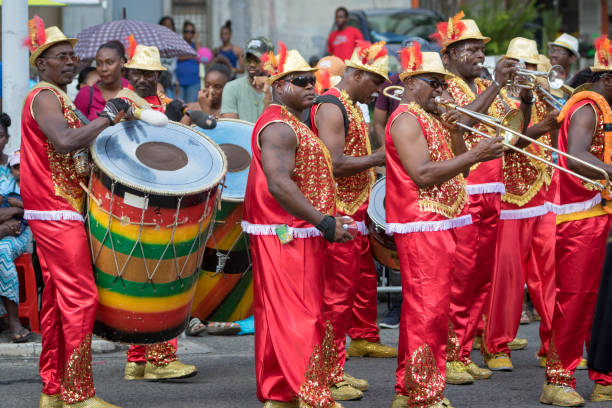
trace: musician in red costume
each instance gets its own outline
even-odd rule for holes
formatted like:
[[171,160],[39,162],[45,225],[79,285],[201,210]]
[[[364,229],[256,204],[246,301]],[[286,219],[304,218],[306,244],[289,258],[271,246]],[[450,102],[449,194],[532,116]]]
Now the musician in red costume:
[[[496,245],[502,194],[505,190],[502,180],[502,159],[475,164],[468,175],[466,189],[469,201],[469,212],[474,223],[457,231],[457,248],[456,265],[451,282],[451,311],[447,373],[447,382],[454,384],[470,384],[476,379],[485,379],[491,377],[491,371],[477,366],[470,358],[472,346],[488,299],[494,268],[494,255]],[[503,59],[496,65],[493,81],[480,79],[485,56],[485,44],[491,39],[482,35],[474,20],[463,18],[462,12],[447,21],[439,24],[437,32],[433,34],[443,48],[442,52],[446,58],[446,69],[454,75],[447,80],[448,93],[458,105],[499,118],[505,114],[506,107],[497,96],[501,88],[515,69],[513,62]],[[484,137],[474,132],[466,132],[464,136],[468,149],[474,146]],[[491,129],[481,124],[474,124],[478,130],[494,134]],[[463,116],[459,121],[472,125],[474,121]]]
[[456,231],[472,222],[472,217],[468,212],[468,198],[463,177],[474,164],[501,157],[503,150],[500,137],[482,140],[468,152],[459,127],[455,126],[450,130],[435,116],[439,109],[434,99],[441,95],[448,77],[438,53],[429,52],[421,53],[417,43],[400,52],[403,71],[400,77],[405,88],[401,103],[391,116],[386,128],[386,232],[393,235],[398,251],[402,283],[402,304],[396,377],[396,393],[392,407],[427,407],[436,408],[449,407],[450,403],[443,396],[446,368],[446,347],[449,329],[451,278],[455,265]]
[[30,29],[28,44],[31,52],[30,64],[38,69],[41,81],[27,95],[22,113],[21,178],[21,192],[24,208],[24,216],[33,232],[40,261],[44,285],[40,317],[41,323],[42,346],[39,369],[43,386],[39,408],[108,408],[117,407],[96,397],[93,381],[91,359],[91,339],[97,304],[97,289],[95,285],[89,246],[83,218],[84,192],[79,183],[87,183],[86,175],[77,174],[73,158],[74,152],[88,145],[102,130],[115,123],[118,112],[127,110],[129,105],[118,99],[109,99],[101,116],[85,126],[78,118],[74,106],[66,94],[66,87],[75,77],[77,59],[73,50],[76,39],[67,37],[56,27],[45,28],[41,19],[36,16],[28,24]]
[[277,56],[270,53],[263,56],[264,67],[271,75],[268,80],[272,88],[273,102],[263,113],[255,124],[252,140],[253,157],[246,188],[242,228],[248,234],[253,264],[255,334],[255,361],[258,398],[266,408],[295,407],[314,408],[341,407],[334,400],[329,389],[338,367],[331,323],[322,320],[323,292],[323,278],[326,252],[324,239],[331,242],[345,242],[352,237],[343,227],[352,220],[340,217],[334,218],[336,193],[331,161],[327,148],[300,119],[302,111],[310,106],[314,99],[315,69],[311,68],[296,50],[287,51],[283,43],[279,42]]
[[[173,101],[157,91],[157,84],[161,72],[166,70],[161,63],[158,48],[151,46],[136,45],[131,36],[128,52],[129,60],[125,65],[128,79],[130,83],[129,88],[122,89],[117,96],[128,102],[134,107],[144,109],[148,108],[165,113],[169,104],[180,104],[179,108],[173,110],[180,112],[180,108],[183,104],[179,100]],[[125,380],[152,380],[186,378],[197,374],[197,368],[193,365],[184,364],[178,360],[176,355],[177,347],[177,338],[163,343],[148,345],[131,345],[128,351],[124,375]],[[180,119],[181,113],[179,117],[172,117],[173,120]]]
[[[546,368],[546,379],[540,399],[542,403],[563,406],[582,406],[585,400],[575,390],[576,380],[573,375],[576,368],[581,361],[584,342],[588,343],[601,276],[607,238],[610,227],[610,210],[606,211],[602,206],[602,194],[597,187],[564,172],[559,172],[559,197],[554,209],[557,214],[556,253],[556,299],[552,322],[552,334]],[[595,64],[590,68],[595,75],[594,82],[589,91],[580,92],[569,99],[558,118],[561,123],[558,141],[559,149],[600,168],[612,176],[610,161],[611,139],[606,129],[612,121],[610,106],[612,99],[612,46],[606,35],[595,40]],[[604,400],[612,397],[612,374],[589,370],[590,378],[596,382],[591,400]],[[560,156],[559,165],[594,180],[603,178],[601,173],[582,163]]]
[[[310,113],[311,127],[316,135],[323,141],[330,152],[337,189],[336,207],[338,216],[348,215],[357,222],[359,234],[349,243],[329,243],[324,291],[324,319],[332,322],[338,351],[339,363],[343,371],[346,359],[345,348],[346,336],[355,314],[355,325],[352,329],[353,337],[347,353],[354,356],[394,357],[398,354],[395,348],[381,345],[377,325],[377,272],[374,264],[365,222],[370,193],[375,177],[374,167],[384,165],[385,161],[384,147],[372,153],[370,145],[368,126],[357,103],[369,103],[373,95],[387,78],[388,58],[384,42],[374,43],[358,42],[351,59],[347,61],[342,80],[334,87],[329,89],[315,100]],[[368,382],[340,372],[331,389],[336,400],[350,400],[362,398],[362,390],[368,389]],[[354,308],[354,304],[364,306]]]
[[[551,238],[556,232],[555,215],[549,212],[550,203],[554,201],[558,179],[553,177],[552,167],[514,150],[508,150],[504,156],[503,171],[505,190],[502,201],[496,256],[496,269],[492,286],[482,349],[489,366],[493,370],[509,371],[513,369],[509,344],[515,337],[519,327],[524,289],[526,283],[532,301],[541,318],[539,330],[541,343],[537,356],[545,360],[548,353],[555,294],[554,270],[555,258],[554,242]],[[556,131],[558,110],[550,110],[548,104],[534,93],[531,102],[532,106],[531,123],[524,134],[551,147],[551,133]],[[505,57],[515,63],[524,61],[527,69],[538,70],[539,56],[536,41],[518,37],[511,40]],[[515,145],[552,163],[551,151],[519,138]],[[502,99],[510,108],[518,108],[521,101],[508,93],[507,88],[501,91]]]

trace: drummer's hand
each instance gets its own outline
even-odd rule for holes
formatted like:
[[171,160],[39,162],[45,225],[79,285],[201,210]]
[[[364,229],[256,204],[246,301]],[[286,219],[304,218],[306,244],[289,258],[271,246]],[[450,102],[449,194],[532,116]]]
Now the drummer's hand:
[[343,243],[349,241],[353,239],[352,235],[345,229],[344,225],[347,225],[353,222],[353,218],[342,216],[338,216],[340,217],[335,217],[336,222],[336,226],[334,236],[334,242],[339,242]]
[[123,99],[119,98],[113,98],[108,100],[105,106],[99,116],[107,118],[109,121],[111,126],[113,125],[123,118],[128,119],[132,119],[133,117],[131,106],[128,102]]

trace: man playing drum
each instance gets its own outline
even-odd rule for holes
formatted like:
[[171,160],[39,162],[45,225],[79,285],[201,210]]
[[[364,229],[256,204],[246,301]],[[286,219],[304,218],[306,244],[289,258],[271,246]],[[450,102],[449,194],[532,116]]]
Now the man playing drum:
[[42,347],[39,368],[43,385],[39,408],[77,407],[109,408],[116,407],[96,397],[93,383],[91,357],[91,339],[98,299],[83,214],[84,193],[79,183],[87,180],[77,175],[72,152],[87,146],[102,130],[115,123],[118,112],[127,110],[130,105],[119,99],[109,99],[100,117],[85,126],[76,115],[74,106],[66,94],[66,87],[75,77],[77,59],[73,50],[76,39],[68,38],[56,27],[44,28],[42,20],[36,16],[29,24],[30,63],[38,69],[41,80],[27,95],[22,114],[21,177],[21,191],[24,207],[24,216],[33,232],[40,261],[45,288],[42,299],[41,318]]
[[326,147],[299,118],[303,110],[310,107],[314,99],[314,71],[296,50],[287,51],[284,45],[279,42],[279,55],[267,54],[263,57],[264,67],[271,75],[269,79],[273,94],[273,102],[263,113],[255,125],[251,141],[253,154],[245,196],[242,229],[249,234],[253,266],[255,333],[255,362],[258,399],[265,403],[264,408],[297,407],[338,408],[329,389],[338,367],[331,323],[322,320],[325,242],[345,242],[353,238],[344,227],[353,220],[340,217],[334,219],[336,193],[330,156]]
[[424,407],[439,408],[451,406],[448,400],[443,399],[446,367],[446,350],[450,309],[451,275],[455,267],[456,232],[458,228],[471,224],[472,218],[468,211],[468,198],[463,176],[474,164],[501,157],[503,150],[500,137],[482,140],[468,152],[459,127],[455,126],[450,130],[434,116],[438,110],[435,100],[446,86],[444,80],[448,77],[438,53],[429,52],[421,53],[417,44],[401,51],[403,73],[399,76],[405,87],[401,103],[391,116],[386,128],[386,233],[394,235],[399,257],[402,285],[402,304],[396,377],[396,394],[392,407]]
[[[387,78],[388,58],[384,42],[372,44],[362,41],[354,51],[340,83],[327,91],[315,101],[310,113],[311,127],[317,136],[323,141],[330,152],[338,189],[336,203],[338,214],[352,217],[357,223],[359,232],[352,242],[328,244],[328,253],[324,291],[324,319],[333,322],[340,367],[344,368],[346,356],[345,351],[346,334],[352,323],[360,329],[358,338],[353,338],[349,347],[349,354],[360,356],[371,355],[375,357],[394,357],[398,354],[394,348],[381,345],[377,325],[377,272],[373,262],[365,221],[371,188],[375,178],[374,167],[385,163],[384,147],[371,153],[368,127],[356,102],[367,103]],[[336,400],[356,400],[363,396],[361,391],[367,389],[368,382],[340,372],[331,389]]]
[[[159,50],[153,46],[135,45],[129,52],[129,60],[124,67],[128,69],[127,74],[131,89],[123,89],[117,96],[127,101],[133,106],[140,108],[149,108],[165,113],[169,99],[157,92],[157,85],[161,71],[166,71],[160,60]],[[197,368],[193,365],[186,365],[177,360],[177,338],[167,342],[149,345],[131,345],[127,353],[127,360],[125,368],[125,380],[154,380],[180,378],[186,378],[197,374]],[[182,114],[180,110],[181,102],[177,100],[169,103],[180,106],[173,111],[179,112],[174,119],[178,119]]]

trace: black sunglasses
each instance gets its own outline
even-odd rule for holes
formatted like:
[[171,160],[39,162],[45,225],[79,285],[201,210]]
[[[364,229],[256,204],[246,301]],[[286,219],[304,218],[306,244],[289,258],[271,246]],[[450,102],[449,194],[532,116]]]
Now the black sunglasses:
[[427,82],[432,89],[442,88],[440,89],[445,90],[449,89],[448,88],[448,84],[446,82],[442,82],[436,79],[433,79],[433,80],[421,77],[416,77],[416,78],[421,80]]
[[294,85],[300,87],[305,87],[309,85],[310,85],[314,86],[316,82],[316,78],[314,76],[310,75],[300,75],[302,76],[295,77],[291,79],[286,79],[282,81],[284,81],[289,82]]

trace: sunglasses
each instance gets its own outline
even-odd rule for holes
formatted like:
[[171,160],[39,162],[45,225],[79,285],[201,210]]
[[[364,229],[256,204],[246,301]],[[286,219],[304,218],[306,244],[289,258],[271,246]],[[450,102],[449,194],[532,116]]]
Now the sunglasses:
[[79,57],[74,54],[68,54],[62,53],[55,56],[41,57],[38,58],[49,59],[54,59],[63,63],[67,63],[71,60],[74,64],[79,62]]
[[304,75],[296,77],[289,79],[283,80],[283,82],[288,82],[294,85],[299,87],[303,87],[303,88],[309,85],[310,85],[314,86],[316,82],[316,78],[314,76],[310,75]]
[[421,77],[415,77],[418,79],[428,83],[431,88],[435,90],[436,89],[440,88],[443,90],[447,90],[449,85],[445,82],[440,81],[437,79],[429,79]]

